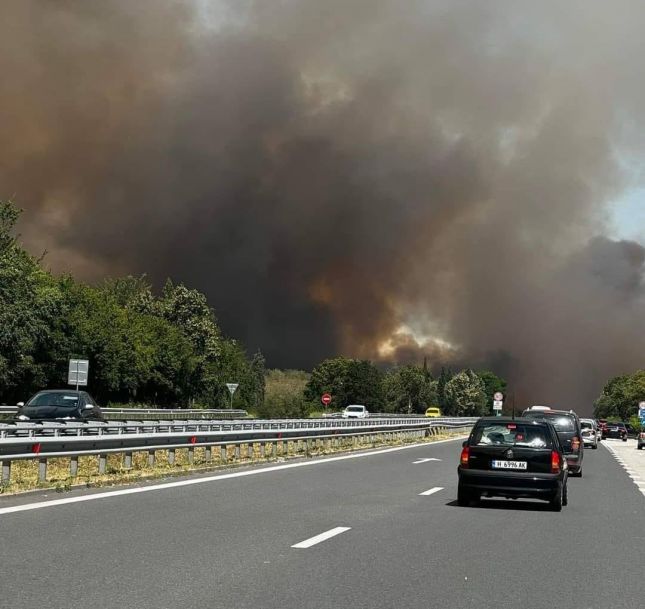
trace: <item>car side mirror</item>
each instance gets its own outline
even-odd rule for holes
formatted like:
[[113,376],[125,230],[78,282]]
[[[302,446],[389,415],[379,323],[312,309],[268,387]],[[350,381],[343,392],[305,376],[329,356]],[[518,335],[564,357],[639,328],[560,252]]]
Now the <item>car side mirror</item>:
[[17,405],[19,407],[20,407],[24,406],[24,402],[20,401],[22,402],[18,402]]
[[468,444],[468,440],[464,440],[462,443],[462,447],[466,447]]

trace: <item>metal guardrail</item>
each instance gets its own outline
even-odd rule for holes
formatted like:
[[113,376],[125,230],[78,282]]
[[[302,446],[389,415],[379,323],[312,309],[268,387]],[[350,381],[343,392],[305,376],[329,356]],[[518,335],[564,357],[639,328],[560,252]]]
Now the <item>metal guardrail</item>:
[[108,420],[132,419],[151,420],[202,420],[225,419],[236,419],[249,416],[246,410],[236,409],[168,409],[146,408],[118,408],[106,407],[101,409],[103,416]]
[[[100,409],[105,419],[110,420],[118,420],[126,418],[130,419],[153,420],[170,420],[203,419],[207,420],[218,419],[242,418],[248,416],[247,410],[238,409],[175,409],[153,408],[122,408],[104,407]],[[0,405],[0,415],[4,415],[18,414],[19,406]]]
[[220,447],[220,462],[228,462],[228,447],[234,447],[235,458],[239,458],[241,447],[245,446],[252,451],[254,446],[259,445],[261,456],[278,456],[280,446],[289,453],[289,444],[305,442],[308,448],[312,442],[333,443],[349,439],[369,438],[373,442],[376,437],[401,438],[418,438],[450,429],[466,431],[472,427],[477,418],[456,418],[426,419],[406,418],[247,420],[233,421],[170,421],[96,422],[24,423],[0,424],[0,442],[1,480],[4,485],[10,480],[12,462],[19,460],[39,460],[39,481],[47,480],[47,458],[70,457],[70,477],[77,476],[79,456],[99,455],[98,474],[105,473],[108,454],[125,453],[125,469],[132,467],[132,452],[148,451],[150,463],[154,463],[156,451],[167,450],[169,464],[174,464],[176,449],[188,449],[190,463],[196,447],[205,448],[207,461],[211,461],[213,447]]

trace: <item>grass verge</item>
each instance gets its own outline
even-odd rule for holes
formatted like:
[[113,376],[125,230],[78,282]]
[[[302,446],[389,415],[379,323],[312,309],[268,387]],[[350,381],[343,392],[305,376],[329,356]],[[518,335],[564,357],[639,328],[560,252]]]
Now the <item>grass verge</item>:
[[169,462],[167,449],[156,451],[154,465],[150,465],[147,452],[134,452],[132,456],[132,467],[126,469],[124,454],[108,454],[106,473],[98,474],[98,456],[79,457],[77,477],[70,477],[70,458],[53,458],[48,461],[47,482],[38,482],[38,460],[15,461],[12,465],[11,480],[0,485],[0,495],[12,495],[40,489],[48,489],[63,492],[78,488],[92,488],[133,483],[194,473],[207,472],[253,464],[282,462],[297,458],[310,458],[333,454],[345,453],[387,446],[397,446],[416,443],[430,443],[463,435],[459,433],[444,433],[427,437],[404,440],[392,440],[379,435],[374,442],[364,442],[354,446],[352,438],[344,439],[339,447],[326,447],[321,444],[307,450],[306,442],[290,442],[288,447],[279,448],[275,457],[261,457],[259,444],[253,445],[251,449],[243,444],[237,456],[234,445],[228,445],[226,459],[222,458],[219,447],[213,447],[212,458],[208,462],[205,448],[197,446],[194,450],[193,463],[189,462],[188,449],[176,449],[174,465]]

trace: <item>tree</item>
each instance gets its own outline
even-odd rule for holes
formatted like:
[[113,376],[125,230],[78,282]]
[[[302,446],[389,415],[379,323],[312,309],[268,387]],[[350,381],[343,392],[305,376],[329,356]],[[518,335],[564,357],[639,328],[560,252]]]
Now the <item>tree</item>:
[[614,377],[607,382],[594,406],[594,415],[598,418],[617,418],[624,421],[629,420],[631,416],[637,414],[638,404],[645,399],[645,370],[640,370],[630,375],[626,375]]
[[314,369],[305,389],[305,398],[311,402],[318,402],[322,393],[330,393],[332,397],[332,408],[339,409],[353,403],[366,405],[371,411],[378,411],[383,406],[382,379],[382,374],[370,361],[349,359],[342,357],[325,360]]
[[31,256],[20,247],[12,233],[21,212],[10,202],[0,202],[0,401],[14,402],[26,398],[32,391],[48,383],[48,364],[42,361],[40,355],[46,351],[55,319],[61,314],[61,295],[56,282],[50,274],[40,268],[38,260]]
[[383,391],[386,410],[390,412],[408,412],[423,413],[429,405],[437,404],[436,383],[425,366],[406,365],[402,367],[392,369],[385,374],[383,381]]
[[507,382],[490,371],[479,371],[477,374],[484,384],[486,396],[486,412],[488,413],[492,412],[493,404],[493,397],[496,392],[500,392],[505,395],[507,387]]
[[446,414],[454,416],[480,416],[486,413],[486,396],[484,384],[477,374],[471,370],[464,370],[455,375],[445,386],[446,410]]
[[452,371],[450,369],[446,369],[442,366],[440,374],[437,380],[436,393],[437,391],[437,401],[439,406],[443,413],[447,413],[448,405],[446,398],[445,391],[446,384],[452,379],[453,375]]

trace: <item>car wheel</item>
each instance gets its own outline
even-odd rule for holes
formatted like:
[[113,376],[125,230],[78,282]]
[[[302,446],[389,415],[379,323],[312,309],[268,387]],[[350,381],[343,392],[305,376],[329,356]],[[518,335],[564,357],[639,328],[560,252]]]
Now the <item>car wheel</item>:
[[470,506],[471,498],[471,494],[460,485],[458,487],[458,496],[457,501],[459,506],[466,507]]
[[582,477],[582,469],[581,469],[576,472],[570,472],[569,476],[570,475],[572,477]]
[[563,495],[562,490],[558,490],[550,502],[550,506],[553,511],[557,512],[561,512],[563,505]]
[[563,507],[568,505],[568,487],[566,483],[565,483],[563,487],[563,492],[562,503]]
[[642,449],[642,445],[640,444],[638,444],[637,447],[638,450],[641,450]]
[[598,447],[598,444],[597,443],[593,445],[592,447],[595,451]]
[[622,439],[623,442],[627,442],[627,438],[625,437],[623,438]]

